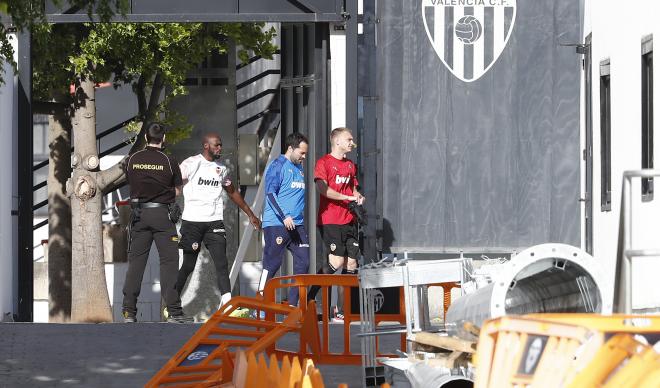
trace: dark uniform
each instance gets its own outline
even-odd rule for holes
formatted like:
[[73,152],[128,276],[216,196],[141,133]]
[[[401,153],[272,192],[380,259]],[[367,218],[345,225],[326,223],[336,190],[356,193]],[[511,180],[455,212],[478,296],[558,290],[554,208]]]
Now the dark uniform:
[[129,316],[135,317],[137,313],[137,300],[140,293],[142,280],[152,242],[154,240],[160,257],[161,295],[165,302],[170,316],[183,316],[180,298],[175,286],[178,272],[178,236],[175,226],[169,215],[169,206],[175,202],[175,187],[182,185],[181,173],[177,162],[155,147],[146,147],[146,149],[134,153],[128,160],[126,167],[127,180],[130,186],[131,205],[132,209],[129,242],[128,259],[129,265],[123,290],[124,297],[123,304],[124,317]]

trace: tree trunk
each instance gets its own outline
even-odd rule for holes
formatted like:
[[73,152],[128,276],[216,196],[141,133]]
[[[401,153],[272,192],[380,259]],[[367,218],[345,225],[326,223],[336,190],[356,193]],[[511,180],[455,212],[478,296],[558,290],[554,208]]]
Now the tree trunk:
[[66,190],[71,198],[73,238],[72,251],[72,322],[112,322],[112,317],[105,277],[102,236],[102,192],[104,185],[99,168],[99,160],[96,145],[95,97],[94,84],[92,80],[82,77],[77,79],[74,100],[73,136],[75,152],[72,158],[73,174]]
[[71,214],[70,201],[66,194],[66,181],[71,177],[71,144],[70,140],[71,126],[70,109],[61,107],[53,112],[49,119],[49,168],[47,181],[48,195],[48,226],[49,230],[48,257],[49,301],[49,322],[61,323],[69,321],[71,317]]

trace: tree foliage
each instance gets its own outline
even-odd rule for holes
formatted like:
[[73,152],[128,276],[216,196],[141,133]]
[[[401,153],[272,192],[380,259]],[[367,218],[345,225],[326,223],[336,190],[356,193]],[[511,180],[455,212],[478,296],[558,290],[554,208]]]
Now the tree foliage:
[[[37,26],[46,22],[44,4],[44,0],[0,0],[0,17],[8,16],[11,21],[11,24],[16,30],[21,31],[27,30],[31,31]],[[130,4],[129,0],[51,0],[55,6],[63,6],[65,3],[70,9],[85,10],[90,17],[95,14],[99,17],[100,21],[108,21],[117,14],[124,15],[129,9]],[[16,72],[16,65],[13,59],[13,49],[10,40],[9,28],[0,22],[0,62],[3,60],[10,62]],[[0,69],[0,85],[4,82],[2,71]]]
[[171,140],[184,137],[190,130],[184,117],[167,109],[168,104],[172,99],[187,93],[184,85],[187,73],[214,52],[227,53],[229,40],[236,43],[240,60],[247,61],[252,54],[271,58],[277,48],[271,43],[275,33],[274,29],[264,30],[263,23],[182,23],[108,23],[104,24],[44,24],[35,26],[33,35],[34,99],[45,101],[51,100],[54,95],[65,95],[77,75],[89,77],[96,83],[113,82],[116,87],[130,83],[137,98],[139,119],[128,128],[137,132],[141,127],[141,123],[158,117],[174,130],[167,137]]

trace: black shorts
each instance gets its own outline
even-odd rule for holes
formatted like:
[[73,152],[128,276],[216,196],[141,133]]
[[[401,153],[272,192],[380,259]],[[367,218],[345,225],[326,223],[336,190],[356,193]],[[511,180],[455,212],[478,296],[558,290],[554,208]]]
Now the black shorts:
[[328,225],[320,225],[319,228],[324,243],[329,253],[333,255],[347,257],[357,260],[360,254],[360,251],[358,238],[357,225],[355,224],[337,225],[332,224]]
[[183,220],[180,231],[181,235],[179,245],[179,249],[182,249],[184,253],[198,253],[201,248],[202,241],[204,242],[208,250],[210,243],[219,242],[223,245],[222,250],[224,255],[224,250],[226,242],[226,233],[223,221],[222,220],[203,222],[198,222]]

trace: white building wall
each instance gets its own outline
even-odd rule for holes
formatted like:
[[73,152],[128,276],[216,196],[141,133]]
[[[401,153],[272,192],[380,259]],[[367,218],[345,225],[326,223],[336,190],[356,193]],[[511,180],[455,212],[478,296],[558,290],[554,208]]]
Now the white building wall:
[[14,186],[13,173],[16,159],[15,150],[11,140],[16,132],[16,124],[15,119],[17,115],[17,91],[12,68],[8,63],[0,62],[0,67],[3,72],[4,84],[0,85],[0,138],[5,139],[0,146],[0,164],[6,168],[0,169],[0,214],[4,215],[0,219],[0,320],[10,317],[15,312],[14,299],[15,301],[16,272],[13,245],[14,247],[13,216],[10,216],[12,210]]
[[331,90],[331,128],[346,127],[346,37],[345,30],[335,30],[331,24],[330,29],[330,52],[331,60],[330,64]]
[[[656,47],[660,47],[660,3],[653,0],[635,0],[622,3],[609,0],[586,0],[585,36],[592,32],[592,51],[593,65],[591,69],[593,82],[593,131],[594,189],[593,193],[594,215],[594,257],[603,261],[610,276],[614,280],[618,235],[623,171],[641,169],[641,42],[643,37],[653,33]],[[610,58],[611,110],[611,134],[612,210],[608,212],[601,211],[600,83],[600,61]],[[641,202],[641,183],[638,179],[633,181],[633,249],[660,248],[660,207],[659,178],[655,183],[656,192],[654,201]],[[633,309],[654,309],[660,307],[660,288],[656,284],[660,270],[660,257],[635,259],[633,266]],[[660,116],[660,78],[656,59],[654,86],[655,95],[654,110],[656,121],[654,132],[654,151],[656,168],[660,167],[660,127],[657,123]]]

